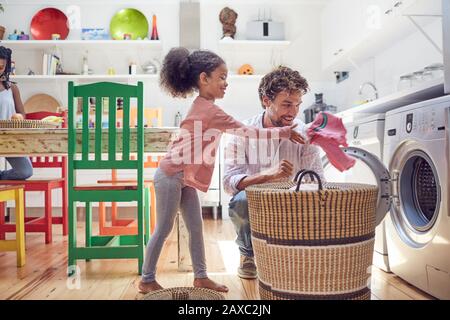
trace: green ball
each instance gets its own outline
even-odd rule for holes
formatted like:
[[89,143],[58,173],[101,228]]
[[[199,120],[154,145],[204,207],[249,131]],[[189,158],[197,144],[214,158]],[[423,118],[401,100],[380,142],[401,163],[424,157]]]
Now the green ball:
[[131,8],[127,8],[121,10],[115,14],[111,20],[110,25],[110,34],[112,39],[117,40],[124,40],[124,34],[128,34],[131,35],[131,39],[135,40],[139,38],[144,39],[148,34],[149,25],[145,15],[138,10]]

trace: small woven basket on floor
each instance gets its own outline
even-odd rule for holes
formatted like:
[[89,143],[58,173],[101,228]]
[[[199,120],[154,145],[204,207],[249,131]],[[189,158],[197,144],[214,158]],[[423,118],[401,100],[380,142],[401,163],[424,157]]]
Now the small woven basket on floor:
[[224,296],[218,292],[210,289],[193,287],[173,287],[175,288],[170,288],[154,291],[147,294],[141,300],[224,300]]
[[[375,227],[375,216],[378,193],[378,186],[358,184],[328,183],[322,185],[319,177],[314,171],[300,171],[296,178],[300,175],[298,182],[285,182],[257,185],[246,188],[254,253],[258,270],[260,299],[371,299],[369,286],[374,245]],[[318,179],[318,191],[301,191],[300,185],[305,174]]]
[[36,120],[0,120],[0,128],[6,128],[4,129],[11,128],[21,129],[24,128],[56,128],[60,126],[60,124],[58,123],[48,121]]

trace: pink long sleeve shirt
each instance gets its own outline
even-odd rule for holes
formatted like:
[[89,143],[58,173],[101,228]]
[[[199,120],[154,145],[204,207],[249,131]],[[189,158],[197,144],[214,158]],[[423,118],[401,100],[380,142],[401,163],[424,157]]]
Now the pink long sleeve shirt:
[[290,127],[264,129],[250,126],[246,126],[226,113],[212,102],[199,96],[194,101],[185,119],[182,121],[178,138],[172,142],[166,155],[160,162],[160,167],[167,175],[173,175],[182,171],[184,172],[184,181],[185,185],[193,187],[203,192],[207,191],[211,182],[217,149],[220,141],[221,135],[225,132],[236,135],[262,139],[290,139]]

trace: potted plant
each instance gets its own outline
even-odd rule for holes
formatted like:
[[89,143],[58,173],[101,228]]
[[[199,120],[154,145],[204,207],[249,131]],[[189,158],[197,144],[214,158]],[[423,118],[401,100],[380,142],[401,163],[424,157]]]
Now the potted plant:
[[[0,40],[3,40],[3,38],[5,31],[6,30],[4,26],[0,25]],[[2,4],[0,2],[0,12],[4,12],[4,9]]]

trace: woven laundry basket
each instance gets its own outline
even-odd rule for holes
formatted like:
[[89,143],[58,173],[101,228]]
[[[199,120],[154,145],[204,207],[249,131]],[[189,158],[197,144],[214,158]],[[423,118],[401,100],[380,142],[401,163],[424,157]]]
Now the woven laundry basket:
[[48,121],[38,120],[0,120],[0,128],[14,128],[18,129],[27,128],[56,128],[60,126],[60,124],[58,123]]
[[173,287],[175,288],[170,288],[153,291],[143,296],[142,300],[224,300],[224,296],[218,292],[210,289],[205,288],[191,287]]
[[[330,183],[322,184],[318,175],[312,171],[299,172],[298,182],[285,182],[257,185],[246,188],[254,253],[258,270],[260,299],[370,299],[370,273],[374,248],[375,224],[375,213],[377,204],[378,186],[358,184]],[[309,175],[318,180],[318,190],[298,191],[304,175]],[[288,190],[296,186],[296,190]]]

